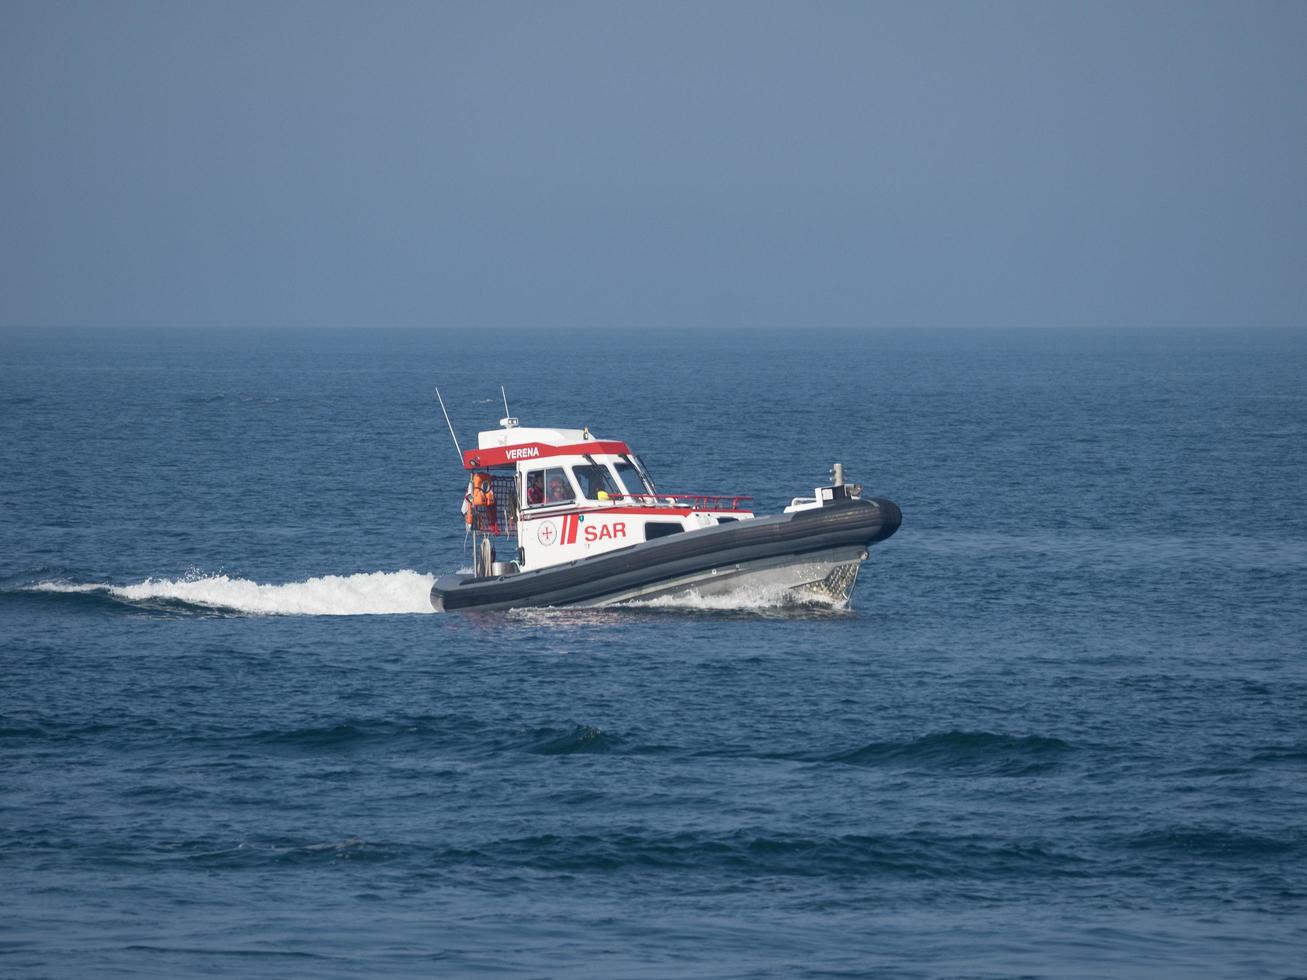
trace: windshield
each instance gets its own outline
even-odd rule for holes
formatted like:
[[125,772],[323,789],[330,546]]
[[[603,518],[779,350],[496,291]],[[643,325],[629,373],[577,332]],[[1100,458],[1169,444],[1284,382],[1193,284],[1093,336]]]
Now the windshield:
[[657,488],[641,458],[633,454],[629,456],[622,456],[623,460],[632,464],[648,493],[653,494],[657,493]]
[[620,494],[607,467],[601,464],[593,464],[572,466],[572,472],[585,497],[592,500],[607,499]]
[[617,474],[625,488],[625,492],[630,495],[638,495],[652,493],[651,489],[645,482],[639,470],[632,462],[625,460],[617,463],[615,467]]

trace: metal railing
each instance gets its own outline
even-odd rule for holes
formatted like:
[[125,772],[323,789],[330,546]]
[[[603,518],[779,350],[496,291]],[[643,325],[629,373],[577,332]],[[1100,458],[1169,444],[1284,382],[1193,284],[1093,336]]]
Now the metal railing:
[[751,495],[738,495],[659,492],[655,494],[612,494],[609,499],[634,503],[640,506],[689,508],[698,511],[743,511],[749,508],[739,506],[741,502],[753,500]]

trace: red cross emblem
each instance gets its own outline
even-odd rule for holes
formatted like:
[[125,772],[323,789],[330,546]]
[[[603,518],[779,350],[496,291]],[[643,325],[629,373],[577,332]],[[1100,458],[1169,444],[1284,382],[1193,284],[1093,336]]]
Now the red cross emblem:
[[537,535],[538,541],[543,545],[547,546],[552,544],[557,536],[557,531],[553,521],[544,521],[538,529]]

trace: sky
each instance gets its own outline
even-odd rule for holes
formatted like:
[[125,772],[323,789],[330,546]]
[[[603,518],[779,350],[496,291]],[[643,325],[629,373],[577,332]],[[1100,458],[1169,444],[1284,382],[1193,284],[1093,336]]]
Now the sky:
[[0,326],[356,326],[584,328],[1307,327],[1307,2],[1236,2],[727,2],[253,2],[0,0]]

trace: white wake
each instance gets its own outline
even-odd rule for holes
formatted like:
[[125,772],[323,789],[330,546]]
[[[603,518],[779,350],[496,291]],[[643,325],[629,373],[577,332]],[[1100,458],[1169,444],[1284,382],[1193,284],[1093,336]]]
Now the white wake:
[[[410,570],[364,573],[345,576],[330,575],[284,584],[265,584],[241,578],[197,573],[176,579],[148,579],[137,584],[117,585],[48,580],[29,587],[33,591],[64,593],[101,593],[127,602],[176,601],[199,607],[256,615],[342,616],[433,613],[429,595],[435,576]],[[842,608],[818,598],[802,601],[784,586],[751,586],[718,595],[702,595],[696,591],[623,603],[613,608],[632,610],[644,609],[755,612]],[[603,615],[600,610],[555,609],[514,609],[513,614],[550,621],[556,616]]]
[[68,583],[55,581],[41,582],[31,588],[37,591],[60,592],[102,592],[127,601],[174,600],[200,606],[255,614],[329,616],[433,613],[429,593],[435,577],[409,570],[404,571],[363,573],[346,576],[329,575],[286,584],[266,584],[225,576],[191,576],[181,579],[148,579],[141,583],[123,586]]
[[636,609],[658,609],[725,612],[751,612],[817,610],[846,611],[849,605],[818,594],[796,594],[790,587],[780,584],[739,586],[727,592],[705,595],[693,589],[678,593],[659,596],[651,599],[636,599],[620,604],[619,608]]

